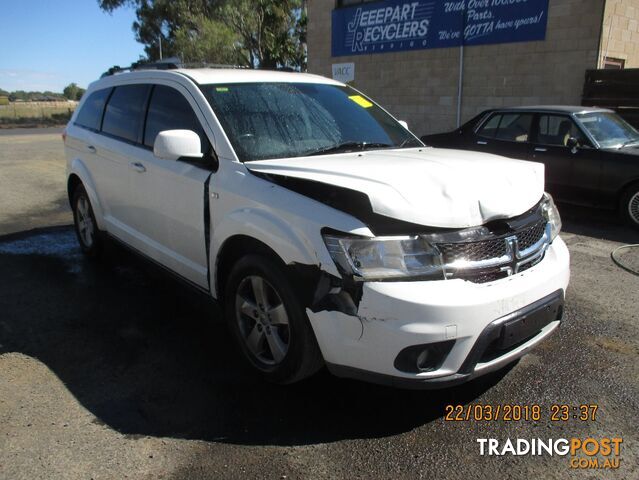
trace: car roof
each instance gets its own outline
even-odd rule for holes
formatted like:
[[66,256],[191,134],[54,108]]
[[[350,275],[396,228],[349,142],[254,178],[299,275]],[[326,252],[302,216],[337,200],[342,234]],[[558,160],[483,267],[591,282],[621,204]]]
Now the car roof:
[[139,68],[131,71],[119,72],[104,77],[100,80],[108,78],[117,78],[119,82],[128,78],[133,79],[140,79],[170,75],[181,75],[189,78],[194,82],[201,85],[210,84],[253,83],[273,82],[282,83],[309,83],[343,85],[342,83],[328,78],[313,74],[272,70],[264,70],[244,68],[192,68],[150,69]]
[[227,69],[213,68],[200,68],[196,69],[176,69],[175,72],[180,73],[189,77],[199,84],[236,83],[267,82],[302,83],[323,83],[338,84],[342,83],[317,75],[305,73],[271,70],[265,70],[238,68]]
[[538,105],[534,106],[530,106],[508,107],[491,109],[490,111],[521,111],[544,112],[550,112],[574,114],[577,113],[604,112],[613,112],[613,110],[599,107],[578,106],[562,105]]

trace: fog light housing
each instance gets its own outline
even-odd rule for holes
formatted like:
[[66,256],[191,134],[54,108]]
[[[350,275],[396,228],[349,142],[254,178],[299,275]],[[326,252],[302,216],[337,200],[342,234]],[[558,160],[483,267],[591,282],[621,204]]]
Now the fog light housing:
[[427,362],[428,362],[430,356],[428,347],[427,349],[426,347],[417,357],[416,362],[416,366],[418,370],[423,371],[427,370],[431,367],[429,367]]
[[398,354],[393,364],[397,370],[407,373],[420,373],[432,371],[439,369],[455,343],[455,340],[447,340],[447,341],[411,346],[404,349]]

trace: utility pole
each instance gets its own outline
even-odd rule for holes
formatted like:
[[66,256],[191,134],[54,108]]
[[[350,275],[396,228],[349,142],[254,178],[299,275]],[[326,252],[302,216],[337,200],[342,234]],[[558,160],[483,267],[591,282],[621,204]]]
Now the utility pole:
[[161,31],[158,35],[159,45],[159,59],[161,60],[163,59],[162,50],[162,36]]
[[465,38],[466,16],[466,7],[465,4],[461,11],[462,16],[461,37],[461,44],[459,48],[459,56],[458,79],[458,87],[457,110],[457,119],[456,117],[457,128],[461,127],[462,115],[463,85],[464,75],[464,52]]

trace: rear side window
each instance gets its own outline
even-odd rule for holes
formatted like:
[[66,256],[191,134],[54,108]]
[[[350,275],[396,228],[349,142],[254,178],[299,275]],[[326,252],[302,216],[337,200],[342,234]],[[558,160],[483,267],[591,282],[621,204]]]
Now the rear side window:
[[82,106],[75,121],[75,124],[92,130],[99,131],[105,104],[113,88],[108,88],[93,92],[85,101]]
[[491,117],[481,128],[478,133],[480,135],[491,138],[494,138],[502,116],[501,114],[496,114]]
[[138,142],[140,138],[145,106],[150,86],[148,85],[137,84],[116,87],[106,107],[102,128],[102,132],[133,142]]
[[481,128],[478,132],[479,135],[504,141],[521,142],[528,142],[533,116],[531,113],[504,113],[502,114],[497,114],[490,118]]
[[153,90],[149,105],[144,136],[144,144],[152,148],[158,133],[165,130],[181,129],[192,130],[200,136],[203,153],[208,150],[208,140],[205,135],[200,123],[195,114],[190,104],[180,92],[173,88],[161,85],[156,85]]

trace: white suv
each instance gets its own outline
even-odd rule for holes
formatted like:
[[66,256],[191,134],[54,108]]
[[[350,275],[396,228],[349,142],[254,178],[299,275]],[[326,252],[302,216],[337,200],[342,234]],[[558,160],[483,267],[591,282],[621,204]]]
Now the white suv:
[[223,303],[227,324],[247,361],[268,380],[286,384],[309,376],[325,364],[333,374],[395,385],[431,388],[460,383],[508,364],[550,335],[560,324],[569,276],[569,253],[558,233],[562,224],[552,199],[544,193],[542,165],[479,153],[426,147],[408,129],[365,95],[341,83],[309,74],[233,69],[149,69],[108,74],[90,86],[65,131],[69,194],[80,246],[89,255],[97,255],[106,237],[115,239]]

